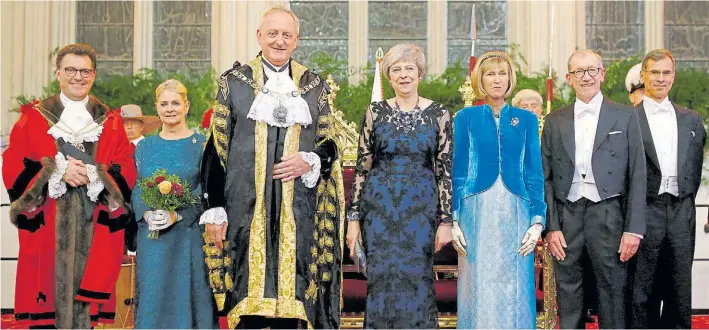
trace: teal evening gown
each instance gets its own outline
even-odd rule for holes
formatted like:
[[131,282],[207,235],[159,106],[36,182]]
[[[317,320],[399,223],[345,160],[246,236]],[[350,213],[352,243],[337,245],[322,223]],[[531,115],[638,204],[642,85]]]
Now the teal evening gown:
[[[160,232],[159,239],[155,240],[148,238],[149,231],[147,223],[142,219],[138,220],[136,267],[136,328],[217,328],[216,308],[209,285],[203,251],[202,229],[198,223],[202,210],[199,203],[177,210],[182,219],[169,228]],[[178,175],[183,182],[189,182],[194,194],[200,196],[199,177],[200,162],[206,137],[196,133],[186,138],[175,140],[165,140],[158,135],[149,137],[139,143],[135,151],[135,159],[139,180],[152,175],[159,169],[166,169],[168,173]],[[142,202],[140,189],[137,183],[131,196],[136,218],[141,218],[149,208]]]

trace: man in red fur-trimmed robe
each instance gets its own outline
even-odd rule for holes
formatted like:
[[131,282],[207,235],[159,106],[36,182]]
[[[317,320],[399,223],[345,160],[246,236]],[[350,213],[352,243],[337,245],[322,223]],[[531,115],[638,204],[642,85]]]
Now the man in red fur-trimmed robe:
[[[96,53],[90,45],[74,44],[62,48],[56,58],[56,75],[62,93],[44,100],[21,106],[19,119],[11,130],[9,147],[3,154],[2,176],[11,200],[10,219],[18,228],[20,246],[17,266],[15,306],[15,318],[27,320],[29,326],[55,326],[59,328],[89,328],[97,322],[111,322],[115,314],[115,300],[112,296],[120,269],[124,243],[124,228],[130,219],[129,197],[136,175],[133,153],[134,147],[127,139],[119,112],[111,110],[97,99],[88,95],[96,74]],[[72,149],[73,153],[62,147],[64,143]]]

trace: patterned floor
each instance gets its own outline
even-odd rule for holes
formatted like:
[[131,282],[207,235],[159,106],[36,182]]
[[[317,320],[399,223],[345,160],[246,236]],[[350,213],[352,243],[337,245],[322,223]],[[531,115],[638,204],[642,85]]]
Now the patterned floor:
[[[2,314],[2,320],[0,323],[0,329],[21,329],[26,328],[23,321],[16,322],[12,314]],[[709,315],[699,315],[693,316],[693,320],[692,329],[709,329]],[[592,324],[587,324],[587,329],[598,329],[597,323]],[[226,327],[226,322],[224,318],[220,318],[220,325],[224,330]]]

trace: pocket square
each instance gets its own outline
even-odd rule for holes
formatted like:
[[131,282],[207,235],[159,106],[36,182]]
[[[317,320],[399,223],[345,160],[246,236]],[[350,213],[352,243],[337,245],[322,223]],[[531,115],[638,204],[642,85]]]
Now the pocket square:
[[609,132],[609,135],[621,134],[623,132],[621,131],[613,131]]
[[696,135],[695,131],[691,131],[690,134],[692,135],[693,139]]

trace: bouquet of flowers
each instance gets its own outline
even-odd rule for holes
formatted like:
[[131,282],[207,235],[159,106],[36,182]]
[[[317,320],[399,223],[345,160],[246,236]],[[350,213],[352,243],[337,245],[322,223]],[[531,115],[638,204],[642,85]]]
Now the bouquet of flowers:
[[[148,207],[154,210],[166,210],[170,212],[172,216],[176,216],[174,210],[197,203],[198,197],[192,194],[189,183],[185,182],[181,182],[179,176],[172,174],[167,174],[167,170],[163,169],[159,169],[151,176],[144,179],[139,182],[139,186],[142,191],[142,199]],[[149,233],[149,238],[157,239],[160,231],[154,230]]]

